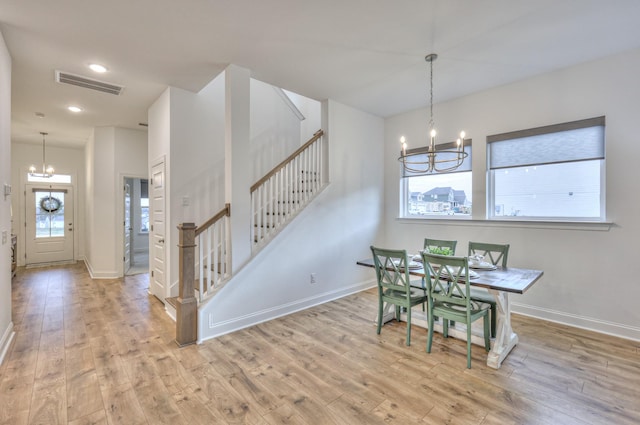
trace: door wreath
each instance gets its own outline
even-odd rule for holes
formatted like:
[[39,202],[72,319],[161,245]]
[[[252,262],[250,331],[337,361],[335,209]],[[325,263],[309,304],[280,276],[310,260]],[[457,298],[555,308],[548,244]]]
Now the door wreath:
[[49,196],[41,198],[40,203],[40,208],[44,211],[50,213],[54,213],[58,211],[62,206],[62,202],[56,197]]

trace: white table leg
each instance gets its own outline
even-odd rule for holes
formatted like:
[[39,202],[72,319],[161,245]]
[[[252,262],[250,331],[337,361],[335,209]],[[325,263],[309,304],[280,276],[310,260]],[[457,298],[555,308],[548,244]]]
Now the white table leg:
[[[395,317],[395,306],[392,304],[385,302],[383,305],[383,318],[382,323],[384,324],[394,319]],[[373,323],[377,325],[377,323],[378,319],[377,314]]]
[[487,365],[495,369],[500,368],[501,364],[513,348],[518,342],[518,336],[513,330],[511,324],[511,315],[508,293],[500,291],[490,290],[497,302],[497,312],[496,335],[487,359]]

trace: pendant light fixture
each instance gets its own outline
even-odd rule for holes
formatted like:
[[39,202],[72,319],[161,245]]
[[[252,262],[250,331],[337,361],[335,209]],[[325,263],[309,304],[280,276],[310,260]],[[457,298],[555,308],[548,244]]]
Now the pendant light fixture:
[[425,61],[429,63],[430,67],[430,112],[428,125],[429,131],[429,142],[428,146],[408,150],[406,139],[403,135],[400,140],[401,144],[401,154],[398,159],[401,163],[403,167],[403,177],[417,176],[443,172],[449,172],[454,170],[461,166],[468,154],[464,149],[465,135],[464,131],[460,132],[460,136],[454,144],[436,145],[436,132],[433,117],[433,62],[437,59],[438,55],[434,53],[425,56]]
[[29,171],[29,175],[33,177],[46,178],[51,178],[54,174],[54,168],[50,165],[46,167],[46,159],[45,140],[45,136],[49,134],[45,132],[39,132],[42,136],[42,172],[40,173],[36,172],[37,169],[34,164],[30,166]]

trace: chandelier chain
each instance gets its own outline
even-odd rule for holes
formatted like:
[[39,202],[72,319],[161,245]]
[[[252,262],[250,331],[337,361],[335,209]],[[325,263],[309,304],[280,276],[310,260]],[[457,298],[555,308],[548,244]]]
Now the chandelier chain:
[[429,60],[430,68],[430,116],[428,124],[429,126],[429,130],[431,130],[434,128],[433,111],[433,60],[431,60],[430,62]]

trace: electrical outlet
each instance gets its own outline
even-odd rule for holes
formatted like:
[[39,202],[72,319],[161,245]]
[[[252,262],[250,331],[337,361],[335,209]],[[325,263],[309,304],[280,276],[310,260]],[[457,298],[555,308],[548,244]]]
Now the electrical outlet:
[[311,273],[310,276],[310,284],[316,284],[317,282],[317,278],[316,273]]

